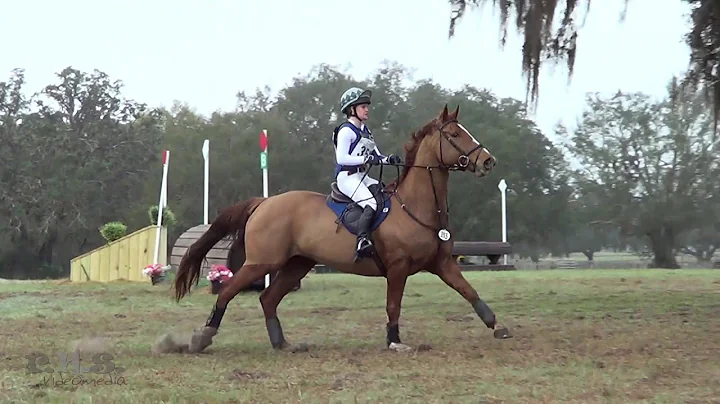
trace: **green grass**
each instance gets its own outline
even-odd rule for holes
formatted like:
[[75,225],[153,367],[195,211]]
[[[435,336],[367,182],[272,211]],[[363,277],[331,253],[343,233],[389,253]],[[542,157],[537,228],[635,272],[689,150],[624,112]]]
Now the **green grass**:
[[[302,289],[287,296],[278,311],[289,342],[311,342],[312,348],[306,353],[274,352],[270,347],[256,292],[238,295],[231,303],[214,344],[201,354],[152,354],[151,349],[156,337],[168,331],[187,332],[204,324],[215,299],[204,287],[177,304],[170,298],[166,284],[155,286],[125,282],[76,284],[65,282],[0,282],[0,316],[4,328],[0,336],[0,402],[263,402],[508,402],[579,402],[712,402],[720,396],[720,337],[720,270],[561,271],[557,270],[465,274],[516,338],[496,341],[462,298],[430,274],[415,275],[407,283],[401,321],[401,338],[413,347],[428,343],[433,349],[404,353],[389,352],[385,348],[385,281],[341,274],[311,275],[303,281]],[[92,336],[106,337],[125,383],[99,386],[43,386],[43,376],[26,373],[26,353],[68,351],[71,341]],[[87,374],[86,380],[98,379],[99,375]]]

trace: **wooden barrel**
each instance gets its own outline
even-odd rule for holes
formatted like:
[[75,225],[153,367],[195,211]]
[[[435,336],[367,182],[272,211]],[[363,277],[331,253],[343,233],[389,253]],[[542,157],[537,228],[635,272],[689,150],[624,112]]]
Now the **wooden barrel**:
[[[234,273],[241,268],[245,259],[244,254],[244,250],[237,248],[233,249],[233,240],[230,235],[217,243],[208,253],[203,261],[201,268],[201,277],[206,277],[210,270],[212,265],[224,265]],[[179,236],[172,248],[170,260],[170,265],[176,270],[183,256],[189,247],[203,235],[210,227],[209,223],[208,225],[199,225],[191,228]],[[245,290],[264,290],[265,286],[265,281],[264,277],[254,282]],[[277,272],[270,273],[270,283],[274,280]],[[300,281],[293,290],[300,289]]]
[[[170,264],[176,269],[187,249],[205,233],[210,226],[211,225],[199,225],[191,228],[179,236],[172,248],[170,260]],[[202,278],[207,276],[212,265],[221,265],[228,266],[228,259],[232,242],[231,237],[227,237],[215,245],[209,252],[206,257],[207,262],[203,261],[201,269]]]

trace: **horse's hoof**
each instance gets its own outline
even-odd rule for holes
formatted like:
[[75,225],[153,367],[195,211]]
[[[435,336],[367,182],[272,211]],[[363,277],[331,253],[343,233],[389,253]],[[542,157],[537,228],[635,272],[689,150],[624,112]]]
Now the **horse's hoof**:
[[202,352],[206,348],[212,344],[212,340],[213,336],[217,334],[217,329],[205,326],[199,330],[197,330],[193,333],[188,349],[188,353],[197,353]]
[[410,346],[400,343],[396,343],[392,342],[388,347],[388,349],[393,350],[397,352],[408,352],[413,350]]
[[504,327],[502,328],[495,329],[493,334],[494,338],[499,339],[507,339],[512,338],[512,336],[507,328]]

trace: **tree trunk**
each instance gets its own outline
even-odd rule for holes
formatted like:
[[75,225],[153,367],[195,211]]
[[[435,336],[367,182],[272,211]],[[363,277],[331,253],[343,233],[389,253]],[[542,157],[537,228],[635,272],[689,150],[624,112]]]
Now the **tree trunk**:
[[44,264],[49,265],[53,265],[53,256],[54,248],[56,241],[56,237],[52,233],[48,238],[42,245],[39,250],[37,255],[38,261]]
[[680,267],[673,252],[674,242],[674,232],[671,226],[667,225],[663,225],[662,227],[651,231],[646,234],[649,236],[654,258],[650,266],[656,268],[678,269]]

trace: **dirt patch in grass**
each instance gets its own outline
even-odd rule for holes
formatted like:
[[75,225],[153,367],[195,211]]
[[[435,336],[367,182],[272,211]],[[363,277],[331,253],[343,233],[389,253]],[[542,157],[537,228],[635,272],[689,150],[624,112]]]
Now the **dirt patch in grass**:
[[[0,400],[61,402],[80,401],[119,402],[356,402],[491,402],[518,403],[663,401],[668,402],[713,402],[720,394],[716,382],[720,377],[716,359],[720,356],[718,291],[714,283],[720,280],[720,271],[683,271],[664,272],[616,271],[533,271],[526,274],[470,273],[466,276],[515,336],[511,340],[497,341],[460,296],[432,276],[420,275],[410,279],[403,305],[400,331],[403,341],[416,349],[402,354],[385,350],[385,289],[382,280],[340,275],[316,275],[304,281],[302,289],[287,296],[278,310],[285,334],[290,343],[312,342],[308,352],[280,352],[271,350],[256,293],[241,294],[232,301],[213,345],[200,354],[152,352],[157,337],[172,331],[186,340],[189,332],[204,325],[216,296],[198,292],[177,305],[167,294],[167,288],[127,283],[88,286],[48,284],[19,295],[17,283],[0,286],[7,309],[0,314],[0,358],[5,366],[0,374]],[[28,353],[45,353],[53,370],[61,367],[56,355],[78,349],[84,366],[92,366],[93,355],[108,352],[117,371],[110,374],[85,373],[76,378],[84,383],[59,384],[59,373],[27,374]]]

